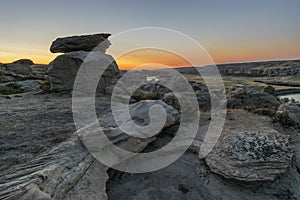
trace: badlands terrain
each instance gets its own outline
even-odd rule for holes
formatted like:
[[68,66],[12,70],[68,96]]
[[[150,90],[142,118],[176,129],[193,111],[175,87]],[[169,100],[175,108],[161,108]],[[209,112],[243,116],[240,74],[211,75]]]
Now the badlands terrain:
[[[226,64],[217,66],[224,80],[227,106],[225,124],[221,135],[213,149],[208,155],[202,157],[199,152],[209,125],[214,119],[211,112],[211,96],[204,81],[194,68],[181,68],[177,70],[187,78],[197,99],[201,116],[196,137],[184,155],[167,167],[153,172],[137,174],[122,172],[106,166],[96,159],[83,144],[98,145],[93,141],[96,133],[87,131],[77,131],[74,123],[72,107],[72,93],[75,77],[81,65],[90,54],[97,55],[96,61],[92,55],[90,62],[108,60],[109,64],[99,82],[96,90],[95,107],[99,123],[105,134],[115,145],[128,151],[145,153],[154,151],[169,143],[177,133],[183,108],[171,90],[162,86],[160,80],[149,81],[133,92],[124,86],[123,90],[133,93],[129,103],[130,113],[134,121],[143,127],[150,122],[149,107],[158,104],[166,110],[167,119],[162,130],[157,134],[147,138],[138,138],[124,133],[117,125],[111,110],[111,95],[115,85],[125,72],[120,70],[114,58],[105,53],[110,44],[108,40],[110,34],[90,35],[58,38],[51,44],[50,51],[54,53],[62,53],[47,65],[34,64],[30,59],[24,59],[9,63],[0,64],[0,121],[1,125],[0,138],[0,199],[48,200],[53,199],[169,199],[222,199],[226,200],[259,199],[273,200],[290,199],[300,199],[300,103],[289,99],[280,99],[278,95],[300,92],[300,60]],[[116,160],[117,165],[131,158]]]

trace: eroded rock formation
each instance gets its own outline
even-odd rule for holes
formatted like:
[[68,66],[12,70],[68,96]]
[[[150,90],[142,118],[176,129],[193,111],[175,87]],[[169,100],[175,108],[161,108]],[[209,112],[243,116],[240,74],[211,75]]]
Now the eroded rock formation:
[[[105,88],[111,85],[115,82],[119,75],[119,70],[117,64],[113,58],[109,55],[105,54],[106,49],[108,48],[110,43],[107,39],[110,34],[95,34],[97,35],[75,36],[63,38],[60,38],[54,41],[50,49],[53,52],[65,52],[65,54],[60,55],[53,60],[48,66],[46,70],[46,79],[50,82],[51,86],[51,90],[56,91],[72,91],[76,75],[79,69],[84,62],[86,65],[90,64],[97,67],[97,68],[106,69],[103,74],[98,85],[98,92],[105,92]],[[86,81],[89,82],[90,80],[87,74]],[[93,71],[92,67],[89,68]],[[89,72],[92,73],[97,73],[95,72]]]

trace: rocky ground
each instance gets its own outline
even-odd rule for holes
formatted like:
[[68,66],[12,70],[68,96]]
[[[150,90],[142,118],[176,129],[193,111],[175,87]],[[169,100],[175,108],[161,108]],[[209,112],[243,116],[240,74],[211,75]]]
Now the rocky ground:
[[[225,135],[246,131],[257,133],[266,133],[271,132],[290,137],[290,147],[294,153],[291,161],[287,160],[286,166],[279,171],[275,168],[277,165],[275,161],[283,157],[276,158],[269,162],[269,172],[274,169],[274,173],[261,172],[263,177],[274,175],[274,180],[255,180],[243,181],[216,173],[207,160],[199,157],[198,153],[203,137],[203,133],[207,128],[210,117],[208,112],[203,113],[198,136],[191,148],[178,160],[168,167],[156,172],[141,174],[131,174],[119,172],[105,167],[91,156],[74,134],[75,128],[72,120],[71,103],[70,96],[59,94],[27,94],[11,96],[11,99],[1,97],[1,121],[2,125],[1,136],[1,161],[0,196],[4,199],[16,199],[20,198],[29,199],[80,199],[84,198],[91,199],[119,199],[120,195],[125,199],[250,199],[254,197],[268,199],[296,199],[300,197],[298,184],[300,180],[299,167],[299,143],[298,133],[290,129],[286,129],[278,124],[274,124],[270,117],[258,115],[244,110],[234,109],[229,111],[223,133]],[[176,132],[176,124],[169,126],[154,141],[150,140],[138,147],[138,151],[142,150],[148,152],[161,146],[170,140]],[[97,107],[100,123],[113,128],[112,116],[99,113],[110,113],[109,97],[97,98]],[[124,147],[133,151],[136,147],[128,140],[121,137]],[[245,164],[246,169],[251,170],[251,165]]]
[[[59,38],[52,43],[51,51],[65,53],[59,56],[47,66],[34,65],[32,61],[25,59],[0,66],[0,121],[1,125],[0,136],[0,199],[46,200],[51,199],[168,199],[229,199],[234,200],[251,199],[300,199],[300,116],[300,104],[296,102],[282,102],[277,98],[275,89],[269,86],[262,89],[239,84],[227,87],[227,115],[222,133],[212,151],[203,158],[199,152],[210,122],[214,120],[210,112],[210,95],[205,84],[195,81],[189,82],[197,99],[201,115],[197,134],[191,146],[179,159],[167,167],[154,172],[138,174],[124,173],[108,167],[104,165],[92,156],[105,150],[107,146],[99,147],[98,141],[103,137],[94,129],[86,128],[76,131],[73,115],[71,94],[74,76],[90,50],[95,48],[95,41],[105,42],[96,52],[99,57],[113,59],[104,53],[110,44],[108,40],[109,34],[98,34],[93,36],[82,36]],[[127,151],[149,153],[167,145],[177,133],[181,116],[184,110],[172,92],[157,82],[148,83],[134,91],[126,87],[121,88],[122,91],[133,92],[130,100],[129,109],[134,122],[142,126],[150,124],[149,108],[154,105],[160,105],[166,112],[166,121],[159,133],[143,139],[128,135],[118,127],[112,114],[110,94],[120,74],[117,65],[113,60],[108,71],[105,72],[104,80],[99,82],[95,104],[98,121],[104,132],[113,144]],[[135,158],[130,156],[120,157],[110,154],[114,160],[116,166]],[[178,98],[185,98],[189,93],[183,93]],[[124,121],[131,128],[130,120]],[[45,83],[45,71],[49,82]],[[72,73],[65,75],[69,69]],[[89,152],[85,146],[89,144]]]
[[[245,199],[300,199],[299,186],[300,177],[299,168],[299,148],[300,142],[296,132],[283,130],[280,126],[274,126],[269,117],[254,115],[246,111],[240,110],[233,110],[227,117],[226,124],[224,128],[223,134],[244,130],[258,132],[278,131],[284,135],[292,135],[291,143],[295,152],[295,156],[290,166],[287,171],[272,181],[251,180],[245,181],[240,181],[233,178],[221,176],[211,171],[206,159],[199,159],[197,148],[193,148],[185,153],[182,157],[171,165],[158,171],[144,174],[133,174],[111,171],[111,177],[107,185],[108,199],[118,199],[122,195],[123,199],[238,199],[236,200]],[[249,171],[251,168],[251,164],[245,166]],[[163,136],[162,140],[166,139],[169,136]],[[267,179],[267,172],[265,175]]]

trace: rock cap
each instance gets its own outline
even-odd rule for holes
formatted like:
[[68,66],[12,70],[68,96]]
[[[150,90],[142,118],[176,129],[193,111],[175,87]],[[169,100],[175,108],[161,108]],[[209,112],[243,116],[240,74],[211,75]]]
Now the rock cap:
[[106,49],[110,46],[110,42],[108,41],[108,37],[112,34],[106,33],[101,33],[99,34],[86,35],[74,36],[70,36],[61,38],[57,38],[54,42],[53,40],[51,47],[50,45],[50,51],[53,53],[65,53],[77,51],[86,51],[90,52],[91,51],[101,43],[100,47],[95,50],[102,51],[104,54]]

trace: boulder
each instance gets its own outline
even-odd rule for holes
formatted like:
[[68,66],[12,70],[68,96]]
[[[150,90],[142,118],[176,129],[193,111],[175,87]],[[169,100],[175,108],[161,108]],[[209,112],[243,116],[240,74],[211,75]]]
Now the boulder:
[[98,63],[101,68],[101,61],[107,62],[108,59],[111,63],[106,69],[103,74],[98,86],[98,91],[103,92],[107,86],[111,85],[114,81],[119,75],[119,70],[117,64],[111,56],[100,52],[95,52],[77,51],[75,52],[66,53],[55,58],[48,66],[46,70],[46,80],[48,80],[51,85],[51,91],[70,91],[73,89],[73,85],[78,71],[81,65],[87,56],[95,56],[95,61],[98,66]]
[[32,72],[32,70],[30,66],[31,65],[25,64],[14,63],[10,64],[6,64],[6,70],[8,70],[9,71],[17,74],[28,75]]
[[231,109],[237,109],[241,108],[248,107],[252,109],[263,108],[267,108],[271,109],[276,110],[280,104],[279,100],[276,97],[265,92],[262,92],[254,88],[252,88],[244,86],[234,86],[236,87],[229,88],[227,91],[227,107]]
[[[207,111],[209,110],[211,106],[211,102],[209,93],[208,92],[204,92],[196,91],[195,93],[196,95],[200,111]],[[162,99],[165,102],[169,105],[170,105],[177,109],[180,109],[180,105],[178,100],[174,93],[170,92],[165,94],[164,95]],[[187,93],[181,93],[183,94],[179,94],[180,98],[187,96],[189,96],[189,94]]]
[[298,103],[286,103],[288,104],[284,104],[280,106],[278,110],[280,110],[278,111],[284,113],[290,118],[288,119],[292,120],[297,127],[300,127],[300,104]]
[[269,86],[267,86],[263,88],[263,92],[267,93],[271,95],[276,96],[276,91],[274,87],[267,85]]
[[164,127],[168,127],[178,122],[179,118],[179,112],[171,106],[160,100],[144,100],[130,105],[129,108],[131,111],[131,116],[136,122],[145,126],[145,125],[150,123],[151,121],[149,117],[149,108],[157,104],[161,105],[166,111],[167,115],[167,119],[165,124]]
[[28,59],[19,59],[21,60],[14,61],[13,64],[30,65],[34,65],[34,62],[32,60]]
[[[107,39],[111,34],[106,33],[102,33],[100,34],[88,35],[74,36],[59,38],[58,38],[54,41],[53,42],[49,50],[53,53],[66,53],[76,51],[92,51],[92,50],[96,51],[100,51],[104,53],[105,53],[105,50],[109,47],[110,43]],[[94,48],[97,47],[96,49]]]
[[[152,137],[148,134],[158,134],[161,129],[171,126],[179,122],[180,116],[178,110],[177,110],[171,106],[160,100],[143,100],[136,103],[130,104],[128,108],[127,107],[122,104],[117,104],[116,110],[114,115],[117,115],[122,127],[125,127],[128,131],[132,131],[131,135],[139,134],[143,136]],[[163,118],[160,119],[161,115],[156,112],[152,113],[152,118],[149,117],[150,108],[157,105],[161,106],[166,112],[166,119],[165,123],[160,126],[159,122],[162,122]],[[135,127],[136,123],[139,126],[149,126],[148,128],[142,129],[136,130]],[[127,115],[126,109],[129,109],[130,115],[129,119]],[[161,121],[157,122],[157,119]]]
[[0,65],[0,72],[4,70],[5,70],[5,68],[3,64],[1,62]]
[[293,151],[292,151],[288,136],[279,134],[275,129],[274,132],[245,131],[235,132],[224,136],[211,153],[206,157],[206,161],[211,171],[221,175],[226,178],[249,182],[254,181],[273,181],[277,176],[286,172],[291,162],[293,155]]
[[132,95],[132,98],[138,101],[143,100],[148,100],[153,99],[151,100],[157,99],[155,100],[159,99],[162,100],[165,93],[167,93],[171,91],[167,88],[163,86],[156,83],[149,83],[145,85],[144,85],[136,90]]

